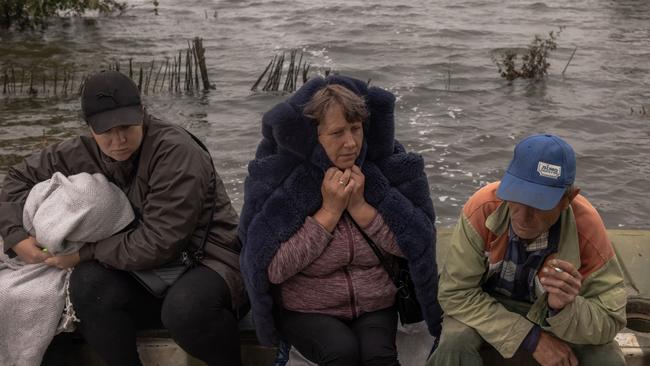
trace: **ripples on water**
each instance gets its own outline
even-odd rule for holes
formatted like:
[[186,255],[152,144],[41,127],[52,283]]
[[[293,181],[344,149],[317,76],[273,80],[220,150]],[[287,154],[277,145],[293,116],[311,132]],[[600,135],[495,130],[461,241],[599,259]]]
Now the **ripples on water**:
[[[41,35],[0,34],[0,63],[27,66],[73,63],[81,70],[92,70],[114,59],[148,62],[183,48],[190,37],[201,36],[207,49],[209,74],[217,89],[198,96],[149,95],[144,99],[152,112],[187,127],[206,140],[213,153],[217,167],[237,208],[241,208],[243,179],[259,138],[260,115],[286,96],[253,94],[248,90],[275,51],[297,47],[305,49],[316,71],[332,68],[390,90],[397,96],[397,137],[412,150],[423,154],[440,225],[452,227],[465,200],[481,185],[501,178],[516,142],[530,133],[549,132],[561,135],[573,145],[578,155],[578,182],[610,228],[650,228],[648,177],[650,173],[650,115],[629,114],[643,106],[650,112],[650,3],[646,1],[521,1],[509,6],[504,2],[470,1],[347,1],[182,1],[162,0],[156,17],[149,1],[132,1],[133,8],[121,17],[73,19],[56,23]],[[0,102],[0,179],[9,167],[37,148],[84,131],[76,99],[33,99],[1,97]],[[499,78],[490,55],[502,48],[525,47],[535,33],[544,34],[564,25],[547,81],[534,86],[522,81],[509,85]],[[575,45],[579,48],[563,79],[560,74]],[[445,86],[451,70],[451,88]]]

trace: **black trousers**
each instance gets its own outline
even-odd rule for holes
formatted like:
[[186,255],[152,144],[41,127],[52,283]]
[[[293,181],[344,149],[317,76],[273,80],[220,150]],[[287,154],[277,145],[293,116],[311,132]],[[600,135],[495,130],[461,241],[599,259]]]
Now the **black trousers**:
[[141,366],[136,347],[136,330],[163,326],[168,329],[172,337],[186,352],[210,365],[241,365],[238,326],[238,322],[232,309],[230,290],[221,276],[207,267],[200,265],[187,271],[168,291],[164,299],[155,298],[127,272],[106,268],[94,260],[77,265],[71,275],[70,294],[77,316],[81,321],[77,327],[84,338],[108,366]]
[[356,365],[373,366],[390,366],[399,365],[395,340],[397,328],[397,314],[395,308],[389,308],[369,313],[366,313],[353,320],[344,320],[331,316],[320,314],[295,312],[283,310],[276,317],[276,321],[280,334],[305,357],[319,365],[331,365],[352,366]]

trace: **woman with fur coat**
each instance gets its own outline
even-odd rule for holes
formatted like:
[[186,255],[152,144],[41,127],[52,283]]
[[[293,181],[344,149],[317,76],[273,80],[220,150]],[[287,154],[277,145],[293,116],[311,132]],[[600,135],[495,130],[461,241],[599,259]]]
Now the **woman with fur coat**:
[[394,95],[351,78],[332,76],[312,79],[291,97],[265,114],[262,125],[263,138],[249,167],[239,233],[244,246],[240,260],[251,302],[258,338],[262,344],[272,344],[280,338],[288,341],[310,360],[321,365],[398,365],[395,341],[397,318],[395,306],[396,287],[364,237],[374,241],[385,257],[397,256],[407,258],[425,320],[433,336],[439,334],[441,310],[436,299],[437,275],[435,256],[435,216],[421,156],[406,152],[394,138]]

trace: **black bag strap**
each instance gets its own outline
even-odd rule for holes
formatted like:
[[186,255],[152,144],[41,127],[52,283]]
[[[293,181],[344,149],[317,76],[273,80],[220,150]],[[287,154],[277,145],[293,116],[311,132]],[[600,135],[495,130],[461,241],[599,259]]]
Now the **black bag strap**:
[[365,232],[359,225],[352,217],[347,211],[346,214],[350,221],[354,224],[357,229],[362,235],[379,260],[382,266],[388,274],[394,284],[399,290],[402,285],[398,279],[394,272],[388,264],[386,259],[383,255],[378,247],[374,242]]
[[209,220],[207,224],[205,229],[205,233],[202,239],[200,247],[193,253],[193,260],[199,261],[203,259],[204,255],[204,251],[212,224],[214,214],[216,206],[217,182],[217,176],[213,161],[210,153],[206,145],[197,137],[193,134],[187,130],[183,128],[186,132],[207,154],[209,158],[215,180],[214,185],[214,197],[210,213]]

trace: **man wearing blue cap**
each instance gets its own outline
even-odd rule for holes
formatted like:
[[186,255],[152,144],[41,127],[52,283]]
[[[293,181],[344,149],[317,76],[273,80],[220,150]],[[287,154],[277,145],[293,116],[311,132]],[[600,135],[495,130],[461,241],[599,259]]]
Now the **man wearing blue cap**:
[[495,348],[504,359],[533,360],[542,365],[625,365],[624,356],[613,339],[626,322],[625,310],[626,296],[621,270],[599,214],[574,185],[576,166],[575,152],[565,141],[554,135],[534,135],[524,139],[515,148],[514,156],[502,180],[483,187],[468,200],[453,234],[449,251],[440,278],[438,299],[445,313],[440,344],[427,365],[483,365],[479,351],[486,343]]

